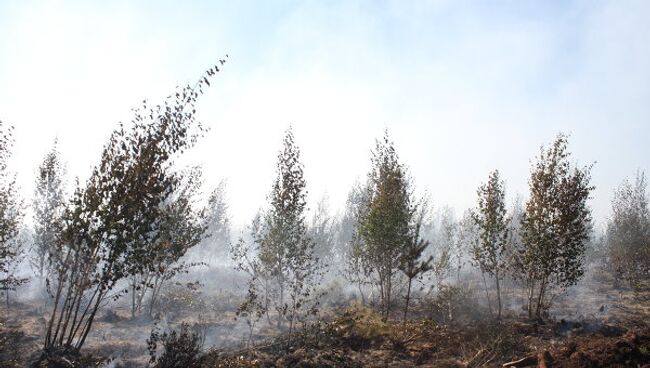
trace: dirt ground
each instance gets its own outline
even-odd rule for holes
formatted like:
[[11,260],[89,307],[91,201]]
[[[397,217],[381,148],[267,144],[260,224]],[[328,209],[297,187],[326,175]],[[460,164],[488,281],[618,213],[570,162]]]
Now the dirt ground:
[[[493,318],[472,316],[446,321],[432,319],[424,306],[418,311],[415,306],[412,319],[405,323],[397,316],[386,323],[371,309],[358,306],[331,306],[325,311],[322,322],[310,326],[290,337],[285,335],[270,337],[272,330],[263,328],[256,334],[253,348],[243,348],[248,332],[245,322],[234,317],[236,299],[216,298],[220,304],[205,302],[198,306],[180,306],[155,320],[148,318],[131,318],[127,306],[107,308],[102,311],[83,353],[105,360],[103,364],[83,363],[91,366],[122,367],[144,367],[148,361],[146,341],[155,323],[164,328],[177,326],[185,321],[202,334],[205,352],[201,359],[201,367],[500,367],[507,363],[514,367],[650,367],[650,291],[613,290],[610,280],[591,277],[575,290],[557,298],[550,317],[543,321],[529,321],[514,304],[499,322]],[[9,308],[2,307],[0,318],[0,368],[28,367],[40,353],[47,309],[35,303],[15,302]]]
[[531,322],[518,318],[507,318],[500,321],[483,321],[468,325],[440,325],[427,321],[418,321],[382,323],[378,317],[367,317],[368,310],[348,310],[341,317],[305,332],[289,341],[286,337],[248,351],[232,352],[215,350],[208,354],[209,359],[204,367],[427,367],[500,367],[509,362],[524,360],[523,364],[510,365],[516,367],[625,367],[650,366],[650,329],[645,328],[630,330],[605,324],[586,326],[581,323],[564,321],[539,323]]
[[[235,318],[235,310],[239,300],[229,295],[217,294],[210,298],[203,297],[200,303],[189,304],[180,303],[154,318],[143,316],[131,318],[130,309],[125,305],[113,305],[102,309],[93,324],[93,328],[83,349],[83,354],[110,359],[110,367],[146,367],[149,359],[146,340],[150,335],[153,328],[166,329],[175,328],[183,323],[190,325],[196,331],[201,334],[206,349],[212,346],[240,346],[243,337],[244,322]],[[40,354],[46,329],[46,319],[49,315],[50,309],[41,305],[37,302],[13,301],[8,308],[4,306],[0,306],[0,368],[11,367],[25,367],[37,359]]]

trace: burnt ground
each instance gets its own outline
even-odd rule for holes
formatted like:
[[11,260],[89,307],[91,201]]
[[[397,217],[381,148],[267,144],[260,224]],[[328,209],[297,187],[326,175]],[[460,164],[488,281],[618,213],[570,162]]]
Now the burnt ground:
[[[201,333],[205,342],[200,367],[499,367],[513,361],[512,367],[570,367],[650,367],[650,290],[638,291],[611,288],[609,280],[592,279],[580,288],[556,300],[551,316],[543,321],[531,321],[521,315],[521,309],[511,304],[508,313],[499,322],[468,300],[460,300],[454,308],[454,318],[448,320],[431,311],[428,300],[415,307],[411,319],[404,324],[397,315],[386,323],[370,308],[328,305],[320,323],[314,324],[289,337],[285,335],[270,337],[276,332],[264,326],[256,333],[254,347],[243,349],[248,332],[243,321],[235,319],[234,310],[239,300],[221,295],[211,298],[200,296],[200,304],[192,297],[192,304],[175,304],[157,321],[147,318],[130,318],[127,306],[113,306],[103,311],[83,352],[87,357],[68,357],[58,362],[60,367],[98,366],[119,367],[142,367],[147,365],[146,340],[154,324],[175,328],[182,322],[188,323]],[[23,302],[2,308],[0,315],[0,367],[25,367],[34,362],[40,353],[47,309],[35,303]],[[97,363],[109,359],[109,363]]]
[[[227,347],[241,345],[244,322],[235,319],[235,310],[240,300],[232,295],[221,292],[208,297],[204,295],[186,295],[182,292],[174,295],[175,301],[162,305],[164,312],[154,318],[145,315],[131,318],[129,307],[125,303],[103,308],[93,323],[93,328],[82,351],[86,355],[112,361],[112,367],[146,367],[149,359],[146,342],[153,328],[157,326],[162,329],[175,328],[184,322],[201,334],[206,348],[214,345]],[[40,355],[46,328],[46,320],[51,310],[37,301],[13,301],[9,307],[0,306],[0,368],[11,367],[25,367],[34,362]],[[68,361],[75,357],[67,357]]]
[[577,323],[564,321],[531,322],[518,318],[506,318],[500,321],[485,321],[461,325],[440,325],[428,320],[384,323],[377,316],[369,317],[373,312],[362,309],[350,309],[334,321],[316,326],[291,339],[285,337],[253,349],[234,352],[213,350],[207,354],[205,367],[482,367],[500,367],[506,363],[524,359],[524,364],[511,365],[518,367],[530,366],[581,367],[632,367],[650,365],[650,328],[636,328],[632,330],[600,323],[588,322]]

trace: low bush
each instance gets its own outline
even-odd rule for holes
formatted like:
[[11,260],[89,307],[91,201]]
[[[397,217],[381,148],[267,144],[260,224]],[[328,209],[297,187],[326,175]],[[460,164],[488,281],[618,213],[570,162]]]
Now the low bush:
[[147,341],[150,358],[150,366],[154,368],[165,368],[196,367],[200,366],[202,357],[201,349],[202,347],[202,339],[199,334],[191,330],[190,326],[186,324],[182,324],[179,331],[173,330],[170,332],[159,333],[157,329],[152,330],[150,338]]
[[481,317],[481,307],[478,305],[471,289],[455,286],[449,286],[443,285],[435,296],[422,300],[422,307],[427,310],[430,319],[440,323],[446,323],[464,321],[470,321]]

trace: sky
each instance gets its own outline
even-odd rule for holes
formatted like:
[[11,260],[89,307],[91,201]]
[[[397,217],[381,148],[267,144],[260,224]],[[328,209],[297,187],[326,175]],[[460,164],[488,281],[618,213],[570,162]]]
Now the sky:
[[141,100],[160,101],[177,86],[195,82],[202,72],[228,53],[228,61],[198,104],[199,118],[210,130],[181,163],[203,165],[207,190],[226,178],[230,211],[236,225],[246,224],[265,202],[275,175],[275,163],[285,130],[291,125],[302,153],[311,207],[326,193],[333,213],[342,209],[353,182],[365,179],[374,142],[387,129],[404,164],[408,166],[418,193],[428,193],[435,208],[450,206],[459,214],[476,203],[476,188],[497,168],[505,179],[508,198],[526,194],[530,166],[542,145],[549,144],[560,131],[570,134],[571,160],[581,166],[593,163],[592,182],[596,186],[590,203],[598,224],[607,219],[613,189],[638,169],[650,173],[650,1],[227,1],[0,1],[0,120],[15,127],[15,143],[11,164],[25,198],[32,197],[37,166],[56,138],[70,177],[87,177],[111,131],[131,118],[131,111]]

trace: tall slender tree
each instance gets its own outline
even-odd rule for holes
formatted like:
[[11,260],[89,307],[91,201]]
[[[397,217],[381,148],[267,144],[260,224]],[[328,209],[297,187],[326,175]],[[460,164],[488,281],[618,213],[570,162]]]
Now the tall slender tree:
[[648,207],[647,181],[644,172],[638,171],[633,181],[627,179],[615,190],[612,202],[612,213],[607,225],[607,229],[605,237],[611,266],[617,277],[626,280],[631,286],[636,287],[644,280],[650,278],[650,211]]
[[432,225],[431,224],[433,241],[429,251],[434,257],[433,267],[431,275],[432,281],[429,293],[436,290],[440,291],[445,281],[449,276],[453,268],[453,260],[454,252],[459,240],[459,225],[455,218],[454,212],[452,208],[445,206],[438,210]]
[[[317,304],[315,291],[320,282],[322,271],[319,261],[314,252],[315,243],[309,236],[306,221],[306,182],[304,177],[299,148],[296,146],[292,130],[290,127],[285,134],[283,148],[278,156],[277,173],[269,198],[270,207],[253,226],[253,243],[249,250],[242,241],[235,254],[239,256],[239,266],[251,275],[250,294],[254,294],[260,289],[265,291],[268,303],[255,303],[251,300],[245,301],[246,305],[265,305],[274,309],[276,318],[276,324],[279,329],[284,329],[286,322],[290,335],[296,324],[313,312]],[[240,262],[248,253],[254,253],[258,257],[251,262]],[[264,282],[263,288],[258,287],[257,282]]]
[[472,217],[472,210],[466,210],[463,215],[458,224],[457,238],[452,257],[454,261],[457,275],[457,280],[460,284],[461,278],[461,272],[467,263],[472,249],[477,246],[479,237],[477,227],[473,218]]
[[403,272],[407,279],[407,290],[405,298],[405,302],[403,320],[406,321],[409,306],[411,298],[411,293],[413,280],[418,277],[422,277],[426,273],[432,269],[433,256],[429,256],[428,258],[424,258],[424,253],[430,243],[425,239],[421,238],[421,229],[426,212],[421,206],[410,241],[407,245],[405,250],[401,256],[399,270]]
[[21,253],[22,244],[20,237],[20,228],[24,214],[23,203],[16,195],[18,191],[15,179],[15,175],[10,172],[7,165],[13,143],[13,127],[6,125],[0,120],[0,292],[5,293],[8,301],[8,292],[27,281],[28,279],[17,277],[13,267]]
[[334,243],[334,224],[333,217],[330,215],[328,202],[330,198],[325,194],[317,203],[309,225],[308,231],[310,238],[315,242],[315,255],[323,262],[331,263],[334,250],[333,251]]
[[553,287],[564,289],[577,283],[584,273],[584,256],[591,226],[591,211],[587,204],[590,194],[594,187],[590,185],[590,174],[591,166],[580,168],[572,166],[569,161],[568,140],[566,135],[560,134],[548,148],[542,147],[536,163],[534,163],[529,181],[530,192],[522,220],[522,234],[523,248],[521,252],[521,268],[518,273],[526,281],[529,302],[528,307],[529,316],[541,317],[543,311],[549,307],[549,290]]
[[416,203],[412,199],[410,183],[405,167],[400,163],[393,143],[386,132],[382,140],[378,140],[371,159],[372,169],[369,175],[370,187],[367,212],[361,220],[359,227],[360,234],[363,240],[363,249],[361,253],[365,259],[366,271],[379,289],[381,311],[384,319],[388,319],[394,297],[396,280],[399,270],[400,262],[412,241],[414,220],[416,211]]
[[208,204],[206,210],[206,220],[207,228],[206,233],[207,237],[196,248],[200,260],[210,265],[222,262],[228,259],[228,254],[231,242],[231,223],[226,195],[226,181],[222,180],[210,194],[208,200]]
[[508,223],[505,199],[504,183],[500,178],[498,170],[494,170],[490,175],[487,183],[481,185],[477,190],[478,198],[477,206],[472,216],[479,230],[479,240],[473,250],[473,258],[482,273],[486,273],[494,277],[497,296],[497,318],[501,318],[502,310],[501,287],[501,281],[505,274],[508,263],[506,249],[508,238]]
[[366,300],[364,287],[367,283],[366,276],[368,267],[366,263],[364,240],[360,233],[360,226],[364,217],[367,216],[369,196],[369,186],[361,184],[357,182],[349,191],[344,212],[338,224],[337,237],[337,244],[340,248],[340,251],[344,266],[341,271],[344,279],[356,286],[363,306],[366,304]]
[[57,145],[59,141],[55,140],[53,147],[45,156],[38,169],[35,194],[33,202],[34,218],[34,238],[31,262],[32,267],[38,275],[41,282],[45,282],[48,271],[48,259],[51,253],[56,250],[56,243],[60,240],[63,224],[62,217],[66,206],[65,183],[65,167],[61,160]]

